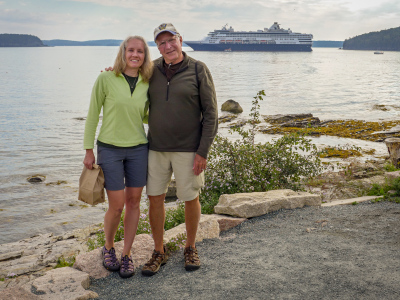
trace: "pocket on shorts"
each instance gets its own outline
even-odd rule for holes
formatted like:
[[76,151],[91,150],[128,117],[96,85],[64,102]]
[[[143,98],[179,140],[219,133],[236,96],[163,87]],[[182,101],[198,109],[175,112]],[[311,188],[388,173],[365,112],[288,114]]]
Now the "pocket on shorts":
[[205,182],[204,175],[204,170],[202,173],[197,176],[193,176],[193,183],[192,185],[194,189],[200,189],[204,187],[204,180]]

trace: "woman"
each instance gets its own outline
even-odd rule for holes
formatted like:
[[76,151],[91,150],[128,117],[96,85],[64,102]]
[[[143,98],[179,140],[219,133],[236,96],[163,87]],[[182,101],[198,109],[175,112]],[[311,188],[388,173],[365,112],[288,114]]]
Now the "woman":
[[[106,269],[113,271],[119,271],[121,277],[126,278],[134,275],[134,268],[130,252],[137,230],[140,212],[140,201],[143,188],[146,184],[148,148],[148,143],[142,122],[147,121],[148,102],[147,93],[149,80],[152,74],[153,66],[146,41],[140,36],[130,36],[121,43],[112,72],[104,72],[100,74],[93,87],[88,114],[85,125],[84,146],[86,153],[83,163],[90,170],[96,159],[93,152],[95,135],[101,109],[103,108],[103,117],[101,129],[97,139],[98,163],[102,168],[105,176],[105,188],[108,196],[109,206],[104,218],[104,229],[106,241],[102,250],[103,264]],[[124,230],[124,246],[120,263],[117,258],[114,247],[114,238],[118,228],[120,218],[125,205]]]

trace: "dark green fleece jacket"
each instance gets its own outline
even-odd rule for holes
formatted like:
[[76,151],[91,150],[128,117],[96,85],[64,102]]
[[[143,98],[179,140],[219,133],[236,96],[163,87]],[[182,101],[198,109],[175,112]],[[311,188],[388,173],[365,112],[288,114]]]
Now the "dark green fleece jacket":
[[197,77],[196,74],[196,60],[190,57],[184,53],[184,59],[180,68],[172,77],[170,81],[167,80],[163,64],[164,60],[162,57],[154,61],[154,72],[149,84],[149,95],[150,105],[148,122],[149,126],[148,137],[150,150],[165,152],[195,152],[201,156],[206,158],[218,128],[218,114],[216,94],[211,74],[207,67],[203,62],[197,61]]

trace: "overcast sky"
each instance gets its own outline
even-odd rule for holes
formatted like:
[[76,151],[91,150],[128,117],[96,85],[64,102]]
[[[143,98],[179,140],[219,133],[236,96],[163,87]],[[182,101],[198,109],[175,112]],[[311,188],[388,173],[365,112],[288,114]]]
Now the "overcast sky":
[[129,35],[135,34],[144,36],[148,40],[152,40],[152,34],[155,27],[164,22],[172,22],[177,28],[186,40],[197,40],[203,38],[209,32],[228,24],[236,30],[250,31],[269,27],[276,21],[285,29],[291,28],[294,32],[309,33],[314,34],[314,40],[341,40],[361,34],[400,26],[400,0],[303,0],[299,1],[289,0],[128,0],[0,0],[0,33],[33,34],[43,40],[56,39],[64,39],[81,41],[103,39],[123,39]]

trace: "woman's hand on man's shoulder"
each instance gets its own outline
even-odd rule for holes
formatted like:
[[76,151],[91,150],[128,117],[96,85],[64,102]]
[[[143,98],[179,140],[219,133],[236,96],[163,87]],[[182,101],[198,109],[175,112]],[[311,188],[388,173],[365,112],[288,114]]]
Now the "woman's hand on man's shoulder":
[[[104,71],[113,71],[113,67],[108,67],[107,69],[106,67]],[[100,71],[103,72],[103,70]]]

